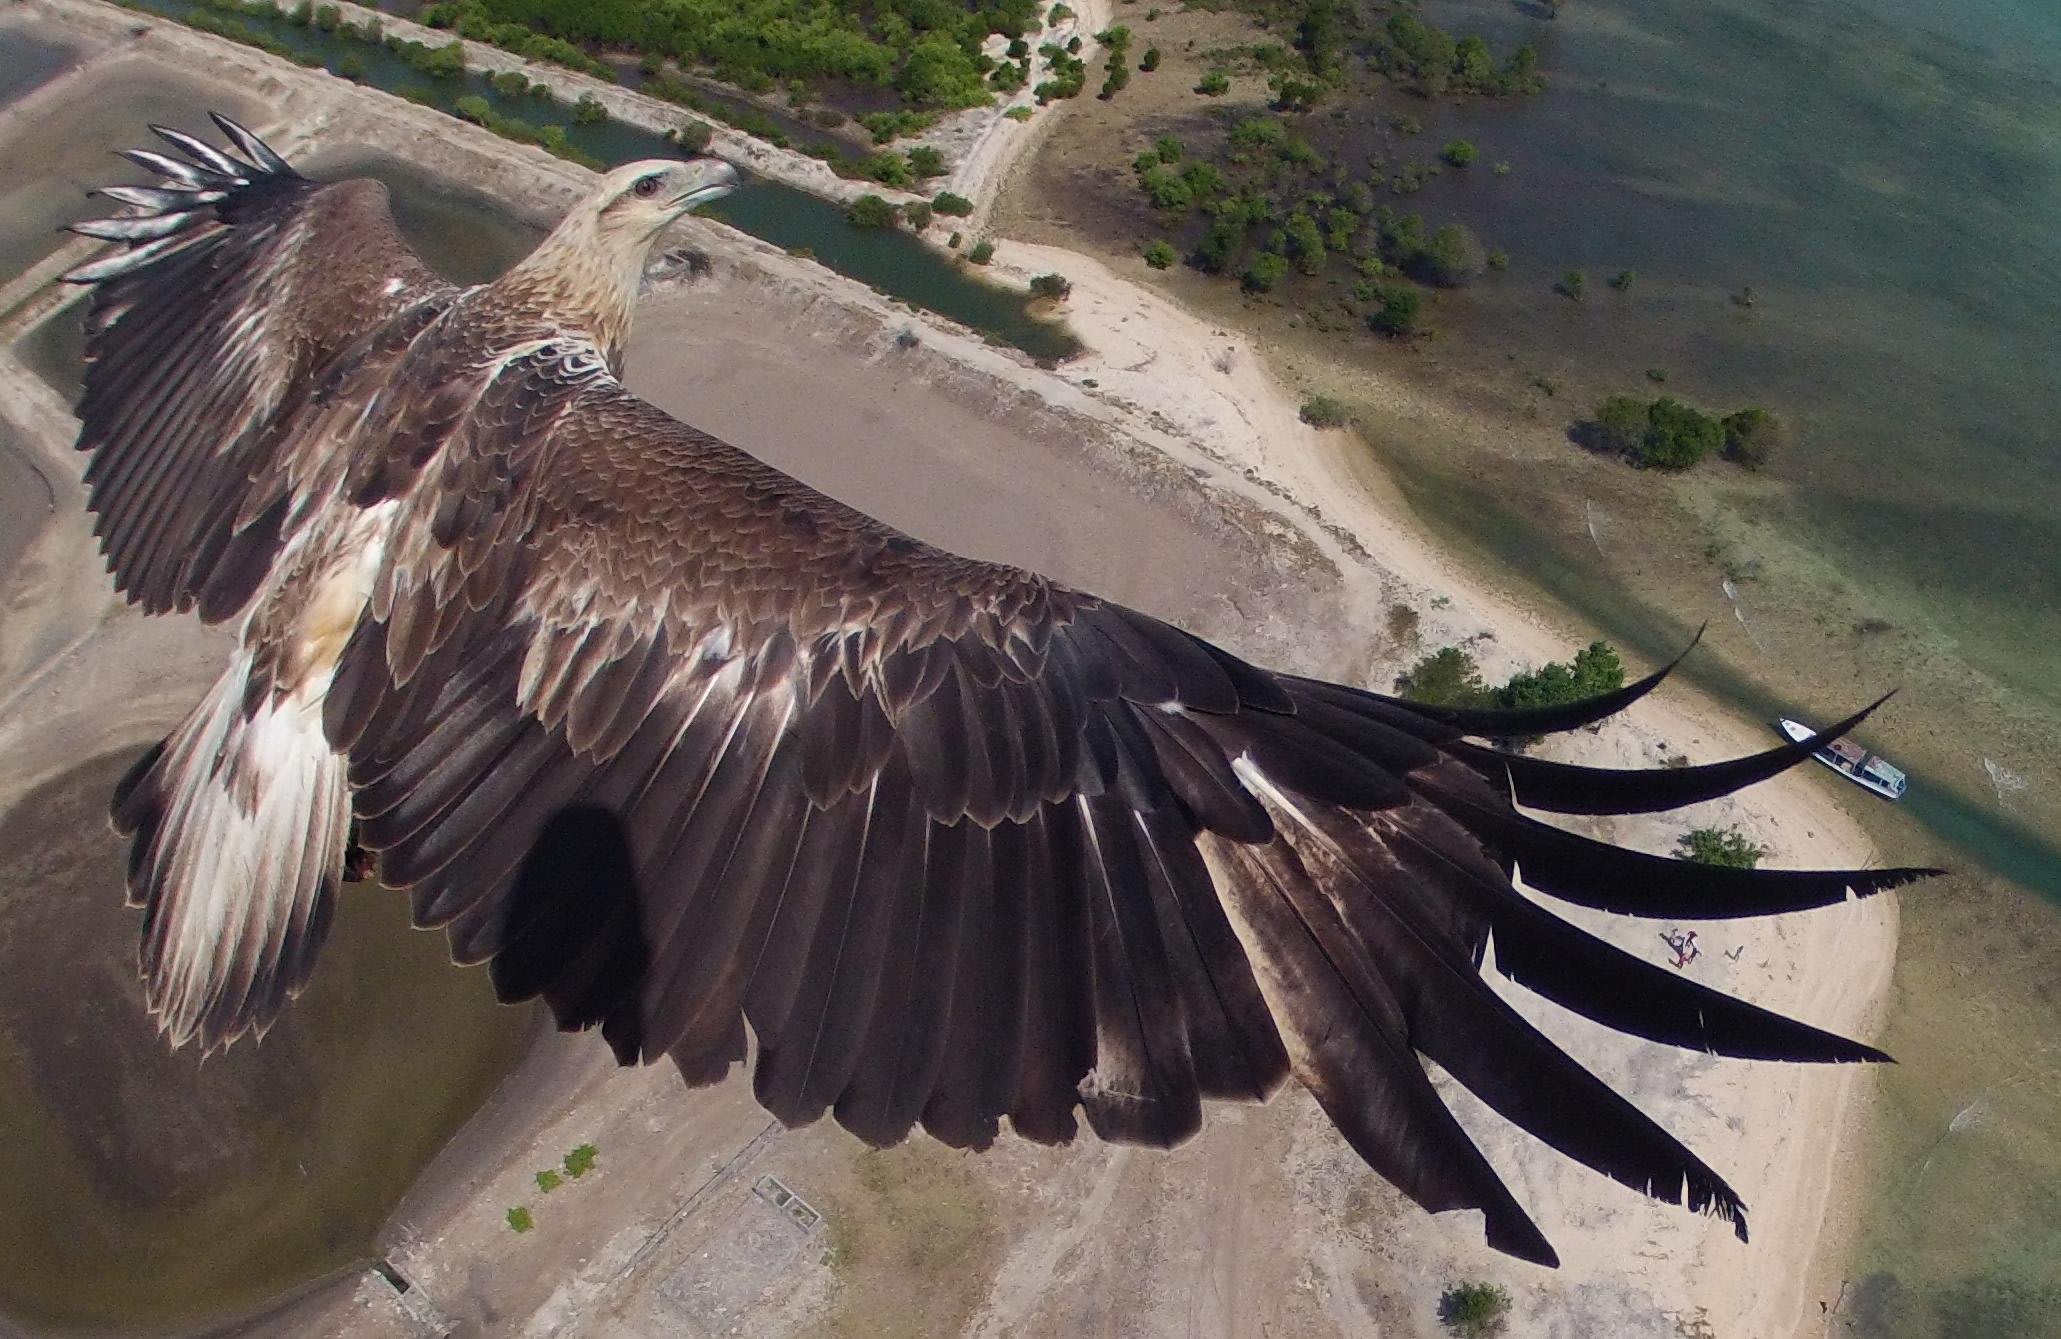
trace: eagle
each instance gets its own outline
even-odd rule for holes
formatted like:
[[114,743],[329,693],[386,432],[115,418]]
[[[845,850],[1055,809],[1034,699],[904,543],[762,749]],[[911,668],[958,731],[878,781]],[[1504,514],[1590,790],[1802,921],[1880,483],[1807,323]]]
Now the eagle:
[[1200,1130],[1204,1100],[1264,1101],[1292,1075],[1367,1165],[1428,1211],[1479,1210],[1492,1248],[1550,1267],[1556,1252],[1444,1104],[1426,1061],[1550,1147],[1637,1191],[1747,1227],[1741,1198],[1713,1168],[1537,1031],[1487,983],[1485,969],[1621,1033],[1727,1056],[1779,1061],[1877,1062],[1882,1052],[1736,999],[1621,951],[1554,914],[1554,899],[1632,917],[1757,917],[1823,906],[1901,885],[1932,870],[1741,871],[1618,849],[1532,815],[1650,813],[1720,796],[1785,769],[1861,719],[1749,758],[1674,769],[1581,769],[1496,744],[1600,722],[1656,687],[1668,671],[1578,704],[1512,711],[1435,707],[1264,668],[1160,620],[1023,569],[946,553],[837,502],[636,397],[619,379],[641,275],[654,241],[682,214],[735,188],[735,169],[710,158],[637,162],[608,171],[533,252],[492,283],[455,287],[410,252],[377,181],[307,179],[247,129],[217,115],[222,144],[154,126],[166,150],[129,153],[158,183],[102,189],[119,207],[74,229],[114,245],[66,277],[91,289],[79,437],[95,531],[119,592],[144,610],[233,626],[237,643],[214,689],[116,788],[146,1004],[171,1044],[213,1048],[266,1028],[310,979],[353,851],[509,1003],[542,998],[561,1029],[598,1029],[620,1064],[670,1061],[696,1086],[749,1061],[756,1099],[790,1128],[825,1115],[876,1147],[925,1131],[954,1148],[987,1148],[1005,1127],[1031,1140],[1175,1145]]

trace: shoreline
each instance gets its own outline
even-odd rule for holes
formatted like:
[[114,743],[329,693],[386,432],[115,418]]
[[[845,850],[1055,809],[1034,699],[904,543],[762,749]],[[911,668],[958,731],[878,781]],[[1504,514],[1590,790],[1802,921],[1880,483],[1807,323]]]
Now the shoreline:
[[[1157,455],[1201,486],[1265,517],[1265,539],[1344,575],[1342,599],[1360,633],[1377,629],[1398,593],[1423,603],[1426,644],[1477,638],[1483,669],[1493,672],[1563,656],[1583,639],[1563,619],[1518,601],[1493,573],[1475,569],[1424,533],[1372,456],[1345,434],[1320,434],[1299,423],[1297,397],[1269,371],[1249,339],[1220,330],[1159,292],[1127,282],[1089,254],[997,238],[996,272],[1018,280],[1056,270],[1075,284],[1066,311],[1090,351],[1055,373],[1044,373],[917,313],[928,340],[973,373]],[[1758,1211],[1756,1246],[1735,1250],[1729,1234],[1676,1212],[1666,1236],[1677,1266],[1707,1310],[1739,1297],[1735,1311],[1712,1310],[1721,1333],[1773,1334],[1797,1329],[1808,1311],[1811,1259],[1834,1256],[1817,1237],[1830,1205],[1834,1160],[1855,1137],[1854,1073],[1783,1071],[1798,1083],[1765,1082],[1773,1068],[1705,1065],[1705,1074],[1674,1076],[1692,1097],[1750,1117],[1746,1150],[1712,1157],[1721,1172],[1735,1172]],[[1846,961],[1847,971],[1825,973],[1814,993],[1794,984],[1790,1000],[1758,987],[1752,997],[1775,1008],[1805,1006],[1812,1022],[1851,1031],[1879,1015],[1895,945],[1893,894],[1861,905],[1818,912],[1773,938],[1794,964]],[[1583,761],[1652,764],[1656,739],[1692,747],[1698,759],[1762,747],[1765,741],[1708,699],[1673,685],[1631,712],[1632,725],[1573,741]],[[1725,802],[1726,817],[1750,822],[1783,862],[1867,861],[1872,846],[1838,806],[1792,777],[1761,787],[1747,802]],[[725,231],[723,257],[806,290],[845,313],[890,312],[890,304],[835,274]],[[1534,1205],[1553,1219],[1608,1217],[1638,1245],[1653,1222],[1629,1193],[1610,1186],[1591,1199],[1577,1179],[1550,1177],[1552,1205]],[[1029,147],[1050,138],[1056,113],[997,140],[971,184],[987,191],[982,218]],[[1399,649],[1340,645],[1317,652],[1333,675],[1363,681],[1394,670]],[[1826,1111],[1840,1141],[1814,1161],[1783,1129],[1782,1113],[1800,1104]],[[1423,1262],[1457,1261],[1490,1270],[1466,1225],[1441,1218]],[[502,196],[537,180],[543,157],[495,140],[507,162]],[[1770,1259],[1800,1265],[1776,1287],[1739,1274]],[[410,1196],[455,1193],[434,1162]],[[361,119],[420,127],[430,124],[380,107]],[[1577,1239],[1561,1231],[1571,1261],[1559,1281],[1577,1283]],[[1660,837],[1659,824],[1632,824],[1614,835]],[[1746,1164],[1758,1160],[1760,1189],[1745,1184]],[[1632,941],[1643,953],[1652,936],[1641,923]],[[579,171],[558,163],[563,183],[577,181]],[[447,124],[441,113],[408,110]]]

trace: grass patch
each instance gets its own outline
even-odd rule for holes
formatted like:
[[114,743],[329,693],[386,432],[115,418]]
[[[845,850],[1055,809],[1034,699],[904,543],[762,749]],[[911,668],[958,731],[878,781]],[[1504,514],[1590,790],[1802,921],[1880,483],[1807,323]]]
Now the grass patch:
[[840,1284],[829,1333],[842,1336],[959,1335],[986,1293],[1002,1241],[987,1194],[963,1155],[934,1144],[912,1144],[858,1155],[845,1185],[828,1197],[827,1260]]

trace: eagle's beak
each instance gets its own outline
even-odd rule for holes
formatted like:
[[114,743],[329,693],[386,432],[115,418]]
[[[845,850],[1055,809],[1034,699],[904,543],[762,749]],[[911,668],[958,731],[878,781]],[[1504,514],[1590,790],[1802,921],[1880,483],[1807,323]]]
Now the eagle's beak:
[[675,214],[686,212],[732,193],[741,183],[741,175],[729,163],[713,158],[696,158],[686,164],[687,188],[670,203]]

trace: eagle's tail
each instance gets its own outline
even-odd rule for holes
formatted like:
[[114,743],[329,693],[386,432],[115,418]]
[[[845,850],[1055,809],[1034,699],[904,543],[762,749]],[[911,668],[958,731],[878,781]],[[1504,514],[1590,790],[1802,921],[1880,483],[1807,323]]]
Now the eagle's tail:
[[344,769],[323,736],[320,703],[250,692],[250,656],[244,651],[182,725],[140,759],[117,789],[111,816],[118,831],[133,838],[128,874],[129,902],[146,910],[138,959],[148,1006],[174,1047],[196,1039],[209,1051],[254,1029],[261,1035],[306,983],[328,927],[342,871],[349,816]]

